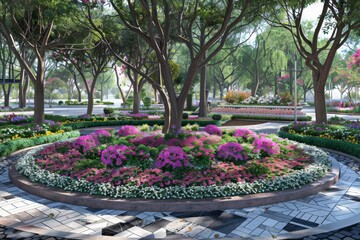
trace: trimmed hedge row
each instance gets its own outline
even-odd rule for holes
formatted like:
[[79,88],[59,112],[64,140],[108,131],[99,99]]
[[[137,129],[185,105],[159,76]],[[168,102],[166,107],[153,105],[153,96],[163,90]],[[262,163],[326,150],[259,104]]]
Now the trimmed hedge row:
[[36,137],[23,139],[19,139],[11,141],[6,142],[2,144],[0,144],[0,157],[6,156],[18,150],[38,145],[55,142],[57,141],[64,140],[71,138],[79,137],[81,132],[77,131],[69,131],[71,132],[67,132],[59,134],[52,134],[52,135]]
[[[253,115],[255,116],[241,115],[232,115],[231,119],[249,119],[266,120],[271,120],[288,121],[293,121],[295,120],[291,119],[284,118],[280,116],[267,116],[263,115],[261,116]],[[311,121],[311,116],[297,116],[297,120],[300,121]]]
[[[63,125],[65,126],[72,127],[72,129],[88,128],[92,127],[105,126],[111,126],[132,125],[140,125],[147,124],[151,126],[156,124],[157,125],[162,125],[164,124],[164,120],[121,120],[119,121],[104,121],[94,122],[90,121],[82,122],[67,123]],[[184,120],[183,119],[182,124],[184,126],[188,124],[197,124],[200,126],[205,126],[211,124],[212,124],[220,126],[220,121],[210,120]]]
[[305,143],[307,144],[330,149],[342,152],[351,155],[355,157],[360,158],[360,145],[358,144],[354,144],[347,142],[339,140],[333,140],[325,138],[318,137],[312,136],[305,136],[297,134],[292,134],[287,132],[279,131],[278,134],[280,137],[285,138],[299,142]]

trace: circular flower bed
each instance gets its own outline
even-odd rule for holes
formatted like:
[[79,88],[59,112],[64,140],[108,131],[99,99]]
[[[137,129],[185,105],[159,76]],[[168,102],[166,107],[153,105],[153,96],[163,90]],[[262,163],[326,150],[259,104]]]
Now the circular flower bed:
[[97,131],[93,134],[80,137],[72,141],[60,142],[44,147],[40,150],[30,152],[17,162],[16,169],[31,180],[62,188],[65,190],[76,191],[121,198],[143,198],[162,199],[175,198],[180,199],[231,196],[295,188],[314,181],[325,175],[331,166],[328,156],[320,149],[282,139],[272,135],[257,134],[248,130],[239,130],[224,132],[214,126],[209,127],[213,135],[206,132],[184,131],[176,136],[162,134],[158,131],[150,132],[140,132],[133,126],[123,126],[117,134],[111,134],[106,130]]

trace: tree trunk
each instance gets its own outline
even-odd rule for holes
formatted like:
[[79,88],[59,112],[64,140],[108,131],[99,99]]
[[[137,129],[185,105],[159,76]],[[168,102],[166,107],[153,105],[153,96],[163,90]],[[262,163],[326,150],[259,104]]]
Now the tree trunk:
[[38,59],[38,71],[36,76],[36,80],[34,83],[34,123],[37,124],[42,124],[44,121],[44,78],[45,64],[43,60]]
[[6,84],[2,85],[4,96],[4,107],[9,107],[10,103],[10,96],[12,85],[13,84],[9,84],[8,88],[6,90],[6,85],[4,85]]
[[315,109],[316,123],[327,123],[327,122],[326,102],[325,97],[325,89],[326,77],[325,79],[323,78],[328,76],[327,75],[317,71],[313,71],[312,76],[313,74],[314,91]]
[[[24,96],[24,90],[23,92],[25,77],[25,70],[22,68],[21,67],[19,78],[20,76],[20,80],[18,88],[19,88],[19,99],[18,97],[19,102],[18,106],[19,108],[23,108],[25,107],[26,99]],[[24,100],[25,98],[25,102]]]
[[207,115],[207,102],[206,85],[206,67],[205,65],[202,69],[201,67],[200,76],[200,94],[199,111],[199,117],[206,117]]
[[224,88],[222,85],[218,86],[220,87],[220,100],[223,100],[223,96]]
[[93,99],[94,88],[92,88],[89,90],[88,97],[87,111],[87,115],[90,115],[91,116],[93,112],[93,101],[94,97]]
[[20,77],[19,90],[19,108],[25,108],[26,106],[26,100],[27,92],[29,84],[29,77],[25,70],[23,69],[21,69]]
[[140,111],[140,97],[139,90],[137,84],[135,85],[134,83],[133,99],[134,97],[133,102],[133,111],[131,111],[135,114],[139,113]]
[[78,94],[78,102],[81,102],[82,101],[81,94],[81,90],[76,79],[75,80],[75,86],[77,90]]
[[252,87],[251,91],[251,95],[254,96],[256,95],[258,90],[260,81],[259,78],[258,72],[256,72],[255,79],[255,81]]

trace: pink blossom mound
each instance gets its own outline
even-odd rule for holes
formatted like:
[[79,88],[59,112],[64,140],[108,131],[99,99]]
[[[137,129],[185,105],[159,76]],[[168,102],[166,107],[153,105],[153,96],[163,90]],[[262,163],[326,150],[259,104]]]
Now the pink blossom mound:
[[181,147],[175,146],[169,146],[169,147],[162,150],[159,154],[156,160],[156,166],[159,168],[168,168],[175,169],[181,167],[189,166],[189,160],[188,162],[189,157],[183,150]]
[[270,156],[271,155],[276,155],[280,153],[280,149],[279,145],[269,138],[262,137],[260,138],[255,140],[252,145],[254,146],[254,148],[253,152],[256,153],[264,153]]
[[210,124],[211,125],[207,125],[203,130],[209,134],[211,135],[215,135],[222,136],[222,132],[216,125]]
[[226,161],[236,162],[240,161],[244,161],[248,159],[248,155],[244,150],[244,149],[241,144],[233,142],[230,142],[220,145],[217,153],[217,157],[219,160]]
[[139,131],[135,126],[129,125],[125,125],[121,127],[120,127],[119,131],[116,133],[120,136],[124,136],[135,135],[140,133],[140,129]]
[[111,136],[110,132],[104,129],[101,129],[97,130],[92,134],[98,137],[111,137]]
[[241,137],[246,139],[251,138],[257,138],[257,134],[254,132],[248,129],[242,128],[238,129],[236,129],[233,134],[234,137]]
[[106,165],[120,166],[124,165],[125,162],[127,158],[126,159],[126,154],[128,154],[131,150],[131,149],[124,145],[111,145],[102,151],[100,161]]
[[74,140],[72,144],[73,148],[74,148],[85,153],[91,151],[91,150],[99,145],[100,145],[100,143],[98,139],[95,135],[84,135],[86,136],[82,136]]

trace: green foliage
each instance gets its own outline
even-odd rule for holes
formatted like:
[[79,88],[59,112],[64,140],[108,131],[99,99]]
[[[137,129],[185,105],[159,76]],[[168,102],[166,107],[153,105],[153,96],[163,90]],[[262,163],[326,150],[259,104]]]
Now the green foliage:
[[103,110],[105,115],[106,114],[111,114],[115,112],[115,109],[113,108],[105,108]]
[[182,118],[183,119],[188,119],[189,118],[189,114],[185,112],[184,111]]
[[143,100],[144,105],[146,109],[149,109],[151,105],[151,98],[149,97],[145,97]]
[[[77,129],[93,127],[102,126],[112,126],[133,125],[140,125],[147,124],[151,126],[156,125],[162,125],[164,124],[164,120],[118,120],[114,121],[95,121],[97,122],[91,121],[78,122],[68,123],[64,124],[64,126],[72,127],[72,129]],[[208,120],[191,120],[187,119],[189,120],[183,120],[182,122],[182,126],[184,126],[188,124],[197,124],[200,126],[205,126],[211,124],[220,125],[220,121]]]
[[212,117],[213,120],[220,121],[222,117],[220,114],[213,114]]
[[247,174],[250,174],[255,176],[258,177],[262,175],[265,175],[271,172],[269,168],[263,165],[259,162],[250,161],[246,166],[246,170],[245,170]]
[[278,134],[280,137],[285,138],[299,142],[305,143],[307,144],[330,149],[341,152],[346,153],[355,157],[360,158],[360,148],[359,144],[354,144],[347,142],[339,140],[333,140],[319,137],[309,136],[305,136],[297,134],[292,134],[287,132],[281,131]]
[[78,131],[70,131],[72,132],[67,132],[60,134],[55,134],[47,136],[43,136],[25,139],[20,139],[6,142],[2,144],[0,144],[0,157],[6,156],[18,150],[30,147],[47,143],[50,143],[80,136],[80,132]]

